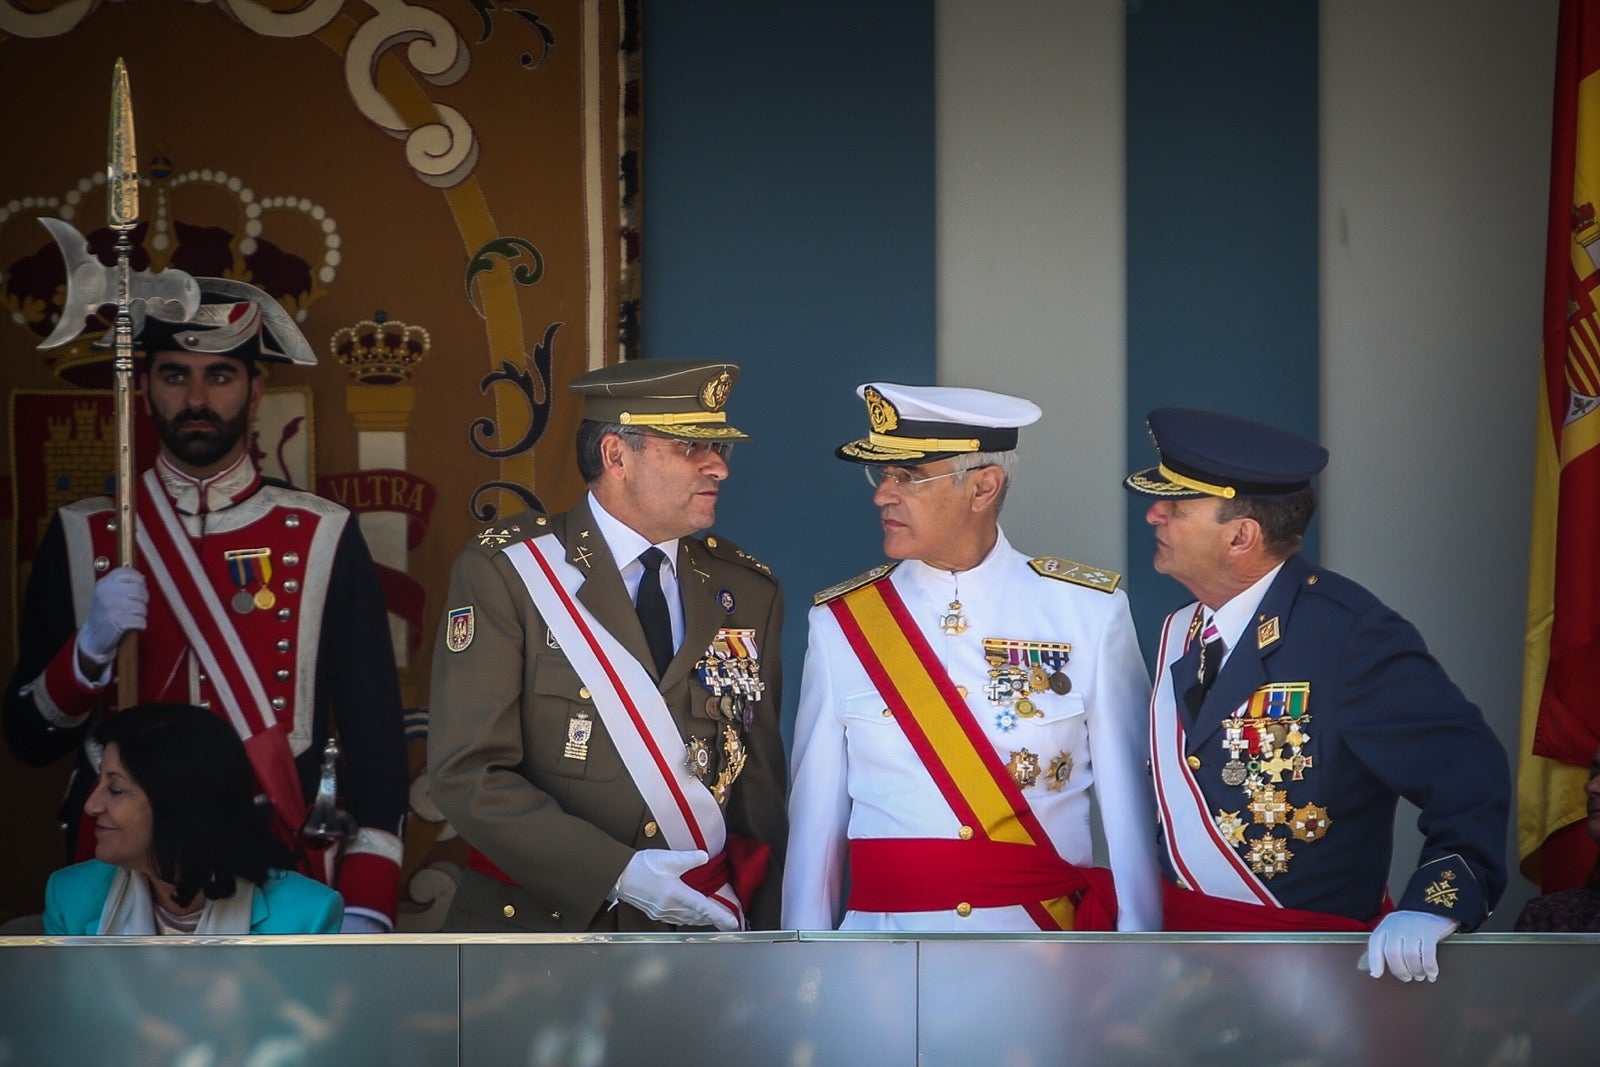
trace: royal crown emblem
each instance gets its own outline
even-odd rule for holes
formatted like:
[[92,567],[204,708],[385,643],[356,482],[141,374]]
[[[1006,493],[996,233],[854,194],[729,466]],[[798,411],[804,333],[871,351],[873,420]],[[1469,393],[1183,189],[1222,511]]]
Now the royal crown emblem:
[[868,411],[872,432],[877,433],[886,433],[898,428],[898,413],[891,403],[869,385],[864,391],[863,395]]
[[352,378],[363,384],[372,385],[398,384],[407,381],[416,365],[426,357],[431,347],[430,334],[422,327],[391,320],[380,310],[370,319],[336,330],[329,341],[330,353],[349,370]]

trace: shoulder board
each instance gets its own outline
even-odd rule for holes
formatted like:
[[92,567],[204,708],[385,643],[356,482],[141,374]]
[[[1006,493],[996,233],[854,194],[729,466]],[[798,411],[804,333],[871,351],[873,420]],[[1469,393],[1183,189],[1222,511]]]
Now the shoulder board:
[[487,526],[475,536],[477,547],[495,553],[509,544],[548,532],[549,518],[532,510],[515,515],[503,523]]
[[1121,578],[1120,574],[1058,557],[1047,556],[1030,559],[1029,566],[1041,576],[1098,590],[1109,594],[1116,590]]
[[740,563],[770,578],[772,574],[769,566],[724,537],[717,535],[708,535],[703,539],[703,543],[708,551],[717,558]]
[[818,592],[813,597],[813,604],[818,606],[875,582],[891,573],[899,561],[878,565],[845,581],[836,584]]

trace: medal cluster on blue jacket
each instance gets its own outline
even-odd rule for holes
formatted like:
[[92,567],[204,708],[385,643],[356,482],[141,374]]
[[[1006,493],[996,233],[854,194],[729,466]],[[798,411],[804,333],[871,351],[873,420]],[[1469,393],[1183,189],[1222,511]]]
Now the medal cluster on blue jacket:
[[1242,849],[1251,871],[1268,879],[1285,872],[1294,856],[1290,841],[1311,842],[1323,837],[1332,823],[1325,808],[1311,802],[1297,807],[1290,805],[1285,781],[1303,781],[1307,771],[1313,769],[1313,759],[1305,751],[1310,742],[1309,682],[1278,682],[1262,686],[1223,723],[1221,743],[1228,756],[1221,772],[1223,784],[1240,788],[1248,800],[1237,812],[1218,808],[1215,820],[1218,830],[1229,843]]

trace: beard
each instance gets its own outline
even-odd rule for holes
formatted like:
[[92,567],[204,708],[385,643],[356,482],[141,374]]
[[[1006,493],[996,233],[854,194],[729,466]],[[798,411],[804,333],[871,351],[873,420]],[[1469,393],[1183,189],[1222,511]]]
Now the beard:
[[[152,419],[163,446],[176,458],[191,466],[202,468],[212,466],[229,454],[243,438],[248,428],[248,411],[243,409],[231,419],[223,418],[209,408],[182,411],[169,420],[152,410]],[[193,432],[196,426],[209,427],[209,432]]]

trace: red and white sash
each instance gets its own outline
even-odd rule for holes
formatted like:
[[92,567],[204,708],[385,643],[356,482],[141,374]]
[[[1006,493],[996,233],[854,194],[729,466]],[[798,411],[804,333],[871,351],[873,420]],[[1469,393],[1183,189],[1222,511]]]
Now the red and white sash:
[[[702,850],[715,859],[725,849],[727,832],[722,812],[708,788],[687,770],[683,737],[655,682],[643,666],[575,597],[586,576],[565,560],[565,548],[552,533],[506,546],[503,551],[520,575],[534,603],[572,667],[589,690],[598,714],[669,847],[681,851]],[[731,910],[744,926],[742,907],[732,885],[726,884],[708,895]]]
[[1180,610],[1168,617],[1162,632],[1157,659],[1156,681],[1151,704],[1151,738],[1154,779],[1167,851],[1173,867],[1189,888],[1214,897],[1277,908],[1282,906],[1217,829],[1206,798],[1186,761],[1184,724],[1178,713],[1178,694],[1173,687],[1171,666],[1184,656],[1188,642],[1184,634],[1194,632],[1201,608],[1196,604],[1194,617]]
[[287,739],[239,633],[211,583],[204,579],[204,568],[154,469],[143,474],[143,489],[138,498],[139,521],[135,532],[142,566],[157,585],[216,692],[224,713],[244,742],[262,788],[291,832],[297,832],[307,809]]

